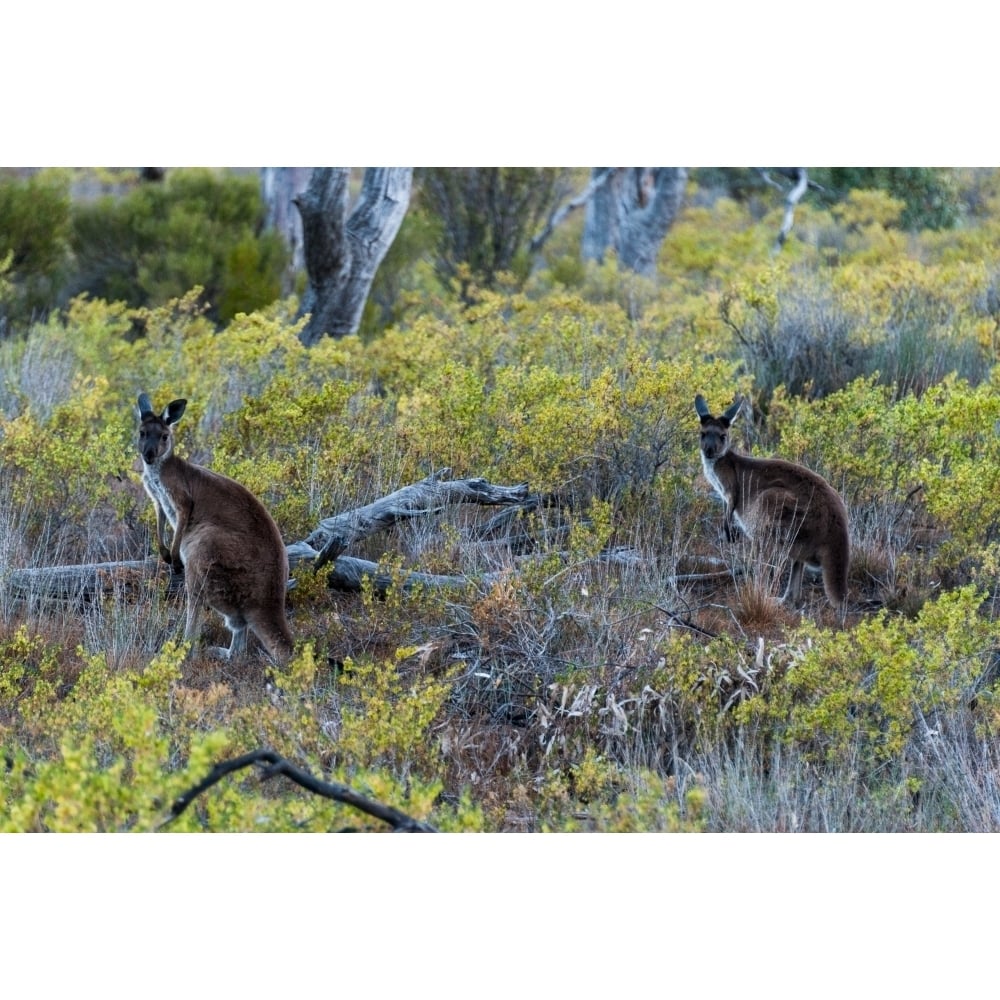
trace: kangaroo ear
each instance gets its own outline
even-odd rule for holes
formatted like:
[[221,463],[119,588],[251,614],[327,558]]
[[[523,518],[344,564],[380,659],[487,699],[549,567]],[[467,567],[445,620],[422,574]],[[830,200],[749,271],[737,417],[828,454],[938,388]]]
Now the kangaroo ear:
[[728,423],[732,422],[738,414],[743,404],[743,399],[738,396],[734,403],[722,414],[722,418]]
[[150,399],[146,393],[140,393],[137,400],[137,408],[140,419],[143,419],[147,416],[153,414],[153,408]]
[[187,399],[178,399],[169,403],[163,413],[162,418],[168,425],[176,423],[180,419],[184,412],[186,407]]
[[702,395],[698,394],[695,398],[695,409],[698,416],[703,420],[712,417],[706,402]]

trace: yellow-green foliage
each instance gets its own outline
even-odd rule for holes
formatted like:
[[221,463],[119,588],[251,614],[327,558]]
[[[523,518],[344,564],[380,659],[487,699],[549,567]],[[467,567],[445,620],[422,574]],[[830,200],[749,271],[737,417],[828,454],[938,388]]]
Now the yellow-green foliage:
[[694,395],[698,392],[729,401],[741,388],[731,364],[720,361],[705,363],[690,357],[654,362],[633,352],[625,356],[618,367],[607,366],[587,372],[571,367],[563,371],[549,365],[511,365],[497,370],[491,380],[468,367],[448,361],[418,389],[399,402],[400,432],[425,461],[436,467],[447,465],[462,473],[476,470],[506,482],[526,481],[542,491],[588,486],[582,492],[606,496],[612,490],[653,488],[655,476],[683,460],[689,471],[697,456],[686,445],[692,441]]
[[27,626],[21,624],[10,637],[0,642],[0,702],[10,704],[32,688],[40,678],[44,683],[53,675],[56,664],[56,649],[40,635],[30,633]]
[[704,811],[705,791],[695,782],[682,794],[678,794],[676,781],[646,770],[627,774],[588,749],[578,764],[574,765],[567,776],[558,771],[549,771],[539,791],[537,808],[540,816],[540,830],[547,832],[700,832],[705,829]]
[[342,720],[337,742],[337,753],[342,759],[364,768],[391,763],[398,772],[415,766],[417,773],[433,773],[439,763],[438,746],[427,742],[428,729],[440,710],[451,689],[450,677],[405,678],[401,672],[401,664],[415,653],[415,649],[398,650],[394,660],[382,662],[346,662],[340,679]]
[[[224,251],[234,281],[221,326],[196,287],[160,305],[127,306],[84,297],[0,345],[0,613],[0,744],[10,763],[0,774],[5,829],[155,829],[175,796],[201,779],[216,760],[268,746],[314,774],[349,785],[445,829],[711,829],[709,781],[697,762],[734,747],[797,753],[808,775],[820,762],[874,789],[907,787],[916,721],[947,715],[993,739],[998,715],[991,690],[978,691],[975,723],[962,713],[998,639],[988,592],[1000,566],[1000,292],[1000,182],[980,182],[977,225],[935,234],[905,232],[905,205],[882,192],[858,191],[834,205],[806,198],[784,251],[771,257],[782,202],[694,199],[669,234],[654,278],[623,275],[614,262],[553,261],[526,280],[458,291],[409,273],[403,301],[378,304],[398,325],[357,336],[303,348],[294,299],[242,314],[238,290],[268,276],[263,251],[243,239]],[[177,452],[243,481],[271,509],[288,542],[305,537],[323,516],[358,507],[442,468],[508,485],[524,482],[547,502],[518,521],[509,544],[477,532],[495,512],[466,504],[367,539],[364,554],[396,581],[387,593],[335,594],[302,566],[290,610],[301,653],[273,673],[279,693],[265,693],[262,666],[217,668],[168,645],[151,662],[146,652],[176,632],[172,598],[157,607],[142,588],[142,649],[127,640],[130,595],[116,592],[114,616],[101,603],[59,610],[23,604],[5,587],[8,576],[59,541],[59,563],[147,556],[152,512],[138,482],[134,404],[142,390],[159,406],[186,396]],[[853,550],[848,623],[831,631],[812,624],[822,592],[807,586],[806,609],[785,607],[753,626],[739,612],[725,567],[739,563],[717,530],[718,507],[700,467],[693,397],[701,392],[716,413],[741,393],[754,404],[733,430],[741,447],[802,462],[826,476],[848,501]],[[383,825],[275,779],[243,771],[206,792],[171,828],[185,830],[379,829]],[[143,263],[149,294],[166,294],[206,248]],[[404,588],[410,569],[469,575],[465,589]],[[0,295],[16,294],[0,251]],[[229,294],[212,263],[213,296]]]
[[945,535],[939,558],[945,565],[982,555],[1000,536],[1000,444],[996,429],[1000,416],[1000,394],[996,370],[991,378],[974,387],[950,375],[920,395],[909,394],[895,401],[890,387],[878,384],[874,377],[853,382],[843,390],[813,404],[776,393],[770,416],[780,430],[779,451],[822,472],[841,488],[849,505],[880,507],[896,515],[905,501],[922,509]]
[[[284,691],[278,703],[233,713],[233,729],[211,726],[218,702],[232,696],[223,689],[193,690],[184,686],[180,670],[185,650],[170,643],[141,670],[114,671],[102,656],[78,653],[83,666],[69,694],[59,694],[51,677],[55,654],[38,638],[21,629],[0,647],[0,683],[6,701],[18,700],[19,722],[0,729],[0,741],[10,765],[0,769],[0,830],[84,831],[153,830],[165,823],[172,800],[204,778],[215,761],[257,747],[256,732],[239,733],[256,715],[255,729],[270,728],[276,737],[269,744],[314,764],[313,772],[322,778],[320,758],[336,751],[337,768],[331,780],[352,784],[361,794],[393,804],[417,818],[439,821],[443,829],[481,829],[482,819],[468,800],[434,814],[441,789],[439,750],[427,734],[451,687],[448,678],[402,678],[400,665],[412,651],[401,651],[394,662],[348,664],[340,686],[341,730],[334,741],[318,681],[319,668],[310,646],[275,676]],[[364,818],[348,807],[299,792],[276,797],[251,774],[238,773],[209,791],[168,827],[173,830],[330,830],[352,824],[382,830],[385,824]],[[31,734],[33,749],[30,754],[20,747]]]
[[50,415],[39,419],[29,409],[3,424],[0,440],[0,463],[9,473],[12,501],[31,514],[32,528],[37,531],[46,519],[56,515],[60,521],[83,521],[94,508],[109,503],[119,518],[132,506],[132,498],[118,487],[123,470],[127,467],[130,430],[121,419],[108,420],[108,411],[120,413],[120,401],[110,395],[108,379],[100,376],[89,378],[78,377],[70,388],[70,398],[54,407]]
[[741,722],[766,720],[785,741],[799,745],[820,761],[841,766],[866,766],[900,757],[914,725],[936,727],[935,711],[953,711],[970,698],[973,681],[980,675],[1000,635],[998,625],[980,613],[984,595],[970,586],[940,596],[936,601],[926,603],[914,620],[880,614],[865,620],[849,631],[827,632],[805,624],[789,640],[774,664],[764,692],[745,701],[736,711]]
[[[0,772],[1,828],[7,831],[79,831],[152,830],[165,818],[165,807],[176,795],[208,773],[211,759],[225,747],[225,740],[218,735],[189,733],[179,746],[172,746],[169,730],[163,721],[172,686],[178,678],[183,651],[169,644],[142,672],[111,672],[102,656],[80,656],[85,663],[70,694],[62,698],[41,671],[20,706],[23,727],[43,737],[30,757],[16,747],[9,732],[4,738],[13,767]],[[177,769],[170,758],[179,749],[187,764]]]
[[[338,379],[317,386],[298,373],[276,373],[259,394],[245,397],[242,407],[227,417],[215,445],[216,469],[244,483],[269,506],[281,527],[297,537],[305,537],[322,517],[346,506],[358,506],[372,498],[366,495],[384,457],[381,445],[386,421],[382,402],[364,393],[359,385]],[[391,469],[382,472],[394,477],[397,470]]]

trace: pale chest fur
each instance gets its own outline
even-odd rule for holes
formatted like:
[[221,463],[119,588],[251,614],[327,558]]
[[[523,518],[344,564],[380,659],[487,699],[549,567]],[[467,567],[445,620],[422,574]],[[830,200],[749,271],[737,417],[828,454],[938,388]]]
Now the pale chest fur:
[[743,531],[746,535],[750,535],[750,527],[734,508],[733,499],[716,472],[716,461],[708,459],[703,452],[701,457],[704,475],[718,496],[724,501],[727,513]]
[[731,503],[731,498],[716,472],[714,460],[709,460],[702,452],[701,457],[704,474],[707,480],[714,490],[725,502],[728,508]]
[[145,465],[142,476],[142,483],[148,495],[157,507],[162,510],[172,529],[176,530],[177,524],[177,514],[176,507],[170,495],[161,478],[159,465]]

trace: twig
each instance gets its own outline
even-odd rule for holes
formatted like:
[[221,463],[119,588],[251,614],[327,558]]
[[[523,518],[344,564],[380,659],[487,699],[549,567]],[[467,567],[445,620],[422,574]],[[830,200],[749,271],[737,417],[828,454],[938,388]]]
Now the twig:
[[668,616],[669,620],[676,625],[686,628],[702,636],[710,639],[714,639],[718,637],[718,633],[713,632],[703,629],[684,618],[676,612],[653,603],[652,607],[664,614]]
[[160,825],[160,829],[174,821],[197,796],[231,773],[255,764],[268,765],[260,776],[262,781],[279,774],[283,775],[307,790],[319,795],[347,804],[389,824],[395,832],[437,832],[433,826],[415,819],[393,808],[365,798],[346,786],[322,781],[296,767],[273,750],[260,749],[239,757],[216,764],[205,779],[176,798],[167,817]]

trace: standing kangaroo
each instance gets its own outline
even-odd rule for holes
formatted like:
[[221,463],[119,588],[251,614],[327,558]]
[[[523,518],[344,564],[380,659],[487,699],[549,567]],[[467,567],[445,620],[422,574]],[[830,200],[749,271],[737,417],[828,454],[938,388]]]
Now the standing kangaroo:
[[701,422],[700,448],[705,477],[726,504],[724,524],[727,539],[734,540],[736,525],[749,537],[771,531],[780,545],[787,545],[791,563],[789,579],[782,600],[799,600],[803,570],[806,563],[821,567],[826,595],[843,617],[846,611],[847,586],[850,551],[847,511],[841,498],[825,479],[803,466],[780,459],[756,459],[739,454],[731,448],[729,428],[743,404],[740,398],[718,417],[712,416],[703,397],[699,394],[695,400],[695,408]]
[[[276,524],[259,500],[240,483],[175,456],[173,428],[186,409],[186,399],[172,400],[160,416],[155,413],[147,394],[138,395],[138,449],[143,461],[142,482],[156,509],[156,532],[160,555],[176,573],[184,572],[187,597],[185,640],[195,641],[202,610],[206,604],[222,615],[232,635],[230,648],[212,647],[211,652],[227,660],[245,653],[249,626],[275,661],[284,662],[293,650],[293,639],[284,614],[289,565],[286,549]],[[169,549],[165,540],[165,522],[169,522],[173,533]]]

